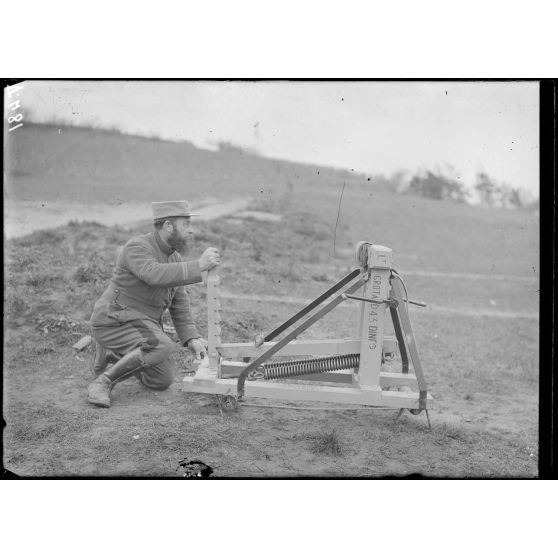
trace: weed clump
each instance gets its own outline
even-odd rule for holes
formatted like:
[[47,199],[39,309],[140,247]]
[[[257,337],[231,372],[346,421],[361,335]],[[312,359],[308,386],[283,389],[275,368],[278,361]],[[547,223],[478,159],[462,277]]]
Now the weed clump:
[[14,291],[5,291],[4,306],[4,313],[5,317],[9,319],[18,317],[25,313],[28,309],[28,306],[24,298],[20,296]]
[[56,277],[47,273],[40,272],[36,273],[28,272],[25,277],[25,285],[33,287],[38,289],[47,287]]
[[110,233],[107,237],[108,244],[114,244],[121,245],[125,243],[130,237],[130,233],[121,229],[117,227],[113,227]]
[[264,253],[265,251],[265,247],[264,243],[259,240],[258,237],[254,237],[251,242],[252,252],[252,256],[255,262],[262,262]]
[[94,283],[98,281],[105,281],[110,278],[111,272],[100,262],[97,257],[93,257],[92,260],[85,264],[80,265],[74,274],[74,278],[78,284],[90,283]]
[[93,282],[97,279],[97,275],[96,271],[94,267],[88,264],[79,266],[74,275],[74,279],[80,284],[86,283]]
[[82,228],[87,227],[102,228],[107,229],[106,225],[105,225],[93,220],[87,220],[81,221],[72,219],[68,223],[68,227],[72,229],[77,228],[81,229]]
[[449,439],[457,440],[465,443],[469,442],[469,435],[465,432],[463,428],[456,424],[452,423],[442,423],[435,426],[433,430],[435,439],[439,442],[443,442]]
[[24,247],[34,247],[41,246],[46,244],[54,246],[64,241],[66,237],[65,237],[64,233],[58,230],[39,230],[41,231],[36,231],[25,237],[20,239],[16,239],[13,246]]
[[344,453],[341,444],[339,434],[336,428],[331,428],[319,432],[307,434],[304,437],[308,439],[310,443],[310,449],[313,453],[334,456],[340,456]]
[[42,332],[43,335],[53,338],[57,344],[62,345],[73,344],[83,333],[82,328],[79,323],[76,322],[64,315],[53,315],[40,318],[37,321],[36,329]]
[[171,359],[173,360],[177,370],[182,372],[186,372],[190,373],[196,370],[197,367],[194,363],[194,357],[190,350],[186,349],[181,349],[172,353]]
[[333,231],[331,226],[325,219],[321,219],[310,213],[301,212],[297,213],[293,213],[287,217],[287,228],[291,230],[291,231],[304,237],[308,240],[317,241],[325,241],[332,238]]
[[284,279],[290,280],[294,282],[299,282],[303,280],[303,276],[296,271],[296,262],[292,259],[285,268],[283,265],[278,272],[278,276]]
[[332,280],[324,273],[316,273],[311,276],[314,281],[319,282],[329,282]]

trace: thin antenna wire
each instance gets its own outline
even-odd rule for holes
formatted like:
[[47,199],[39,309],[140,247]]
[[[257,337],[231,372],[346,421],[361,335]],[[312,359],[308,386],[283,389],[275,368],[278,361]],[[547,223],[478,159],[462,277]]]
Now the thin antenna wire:
[[333,254],[335,257],[336,249],[336,235],[340,212],[342,200],[343,195],[345,187],[345,180],[344,180],[339,202],[337,217],[335,226],[334,235],[333,250]]

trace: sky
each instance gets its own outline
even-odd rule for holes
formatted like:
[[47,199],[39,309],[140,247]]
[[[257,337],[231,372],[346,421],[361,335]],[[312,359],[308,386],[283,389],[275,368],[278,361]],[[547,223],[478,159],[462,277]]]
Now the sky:
[[34,120],[43,121],[59,118],[77,125],[87,124],[116,127],[125,132],[143,135],[155,135],[172,140],[189,140],[200,148],[214,149],[219,141],[226,141],[252,149],[265,156],[350,169],[367,174],[390,174],[397,171],[440,170],[470,186],[478,172],[486,172],[497,181],[526,190],[533,196],[539,197],[539,125],[538,82],[425,82],[393,81],[386,82],[316,81],[193,81],[189,82],[141,81],[27,81],[20,93],[22,107],[32,112]]

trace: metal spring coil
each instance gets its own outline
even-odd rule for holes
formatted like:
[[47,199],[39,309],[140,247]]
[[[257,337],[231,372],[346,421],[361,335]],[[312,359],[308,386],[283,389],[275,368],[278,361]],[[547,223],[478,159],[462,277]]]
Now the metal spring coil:
[[348,354],[319,358],[294,361],[272,362],[263,365],[264,380],[276,379],[323,372],[330,372],[340,370],[344,370],[358,367],[360,359],[360,354]]

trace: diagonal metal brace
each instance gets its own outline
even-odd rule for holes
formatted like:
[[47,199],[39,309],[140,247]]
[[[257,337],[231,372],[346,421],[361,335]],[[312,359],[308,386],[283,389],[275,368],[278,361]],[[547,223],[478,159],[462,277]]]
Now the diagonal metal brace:
[[[358,296],[350,295],[345,295],[347,298],[366,302],[373,303],[382,303],[386,304],[391,308],[398,308],[398,300],[393,298],[383,299],[371,299]],[[423,302],[415,301],[403,298],[402,300],[410,304],[422,307],[427,307],[427,304]]]
[[355,269],[318,297],[301,310],[272,331],[259,340],[257,346],[270,341],[287,329],[320,304],[353,280],[361,273],[361,269]]
[[290,333],[271,347],[248,365],[239,376],[237,384],[237,395],[239,399],[243,397],[244,393],[244,384],[249,374],[276,353],[283,347],[307,329],[313,324],[336,307],[345,300],[343,295],[353,293],[365,284],[367,275],[363,275],[359,280],[345,290],[345,292],[339,295],[297,327]]

